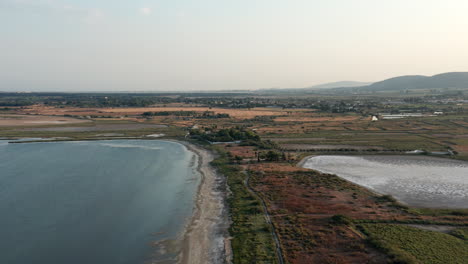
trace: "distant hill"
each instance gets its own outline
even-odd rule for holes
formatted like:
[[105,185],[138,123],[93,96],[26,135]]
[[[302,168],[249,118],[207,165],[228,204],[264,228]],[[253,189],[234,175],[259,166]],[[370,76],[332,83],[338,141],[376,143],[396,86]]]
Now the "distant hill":
[[335,82],[322,84],[309,87],[305,88],[306,89],[324,89],[337,88],[356,87],[368,86],[369,85],[373,83],[366,82],[346,81],[341,81],[339,82]]
[[308,93],[312,94],[316,93],[320,94],[337,93],[356,93],[377,91],[382,91],[386,92],[425,89],[468,89],[468,72],[451,72],[432,76],[412,75],[396,77],[373,83],[368,83],[349,81],[336,82],[323,84],[305,88],[276,88],[256,90],[254,93],[284,93],[289,94]]
[[339,82],[334,82],[316,85],[314,86],[303,88],[273,88],[259,89],[254,91],[254,93],[293,93],[291,94],[306,92],[312,92],[323,89],[349,88],[356,87],[361,87],[372,84],[368,82],[345,81],[341,81]]
[[357,90],[370,91],[398,91],[403,90],[426,89],[446,89],[450,88],[463,89],[468,88],[468,72],[452,72],[435,75],[429,77],[427,76],[416,75],[412,76],[404,76],[392,78],[382,81],[374,83],[370,85],[358,87],[353,87]]

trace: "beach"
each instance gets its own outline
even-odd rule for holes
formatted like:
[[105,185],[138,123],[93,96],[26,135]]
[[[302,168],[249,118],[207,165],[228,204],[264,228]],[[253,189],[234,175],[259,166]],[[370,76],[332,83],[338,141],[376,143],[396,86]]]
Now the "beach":
[[198,155],[198,169],[202,177],[198,192],[196,198],[194,212],[183,238],[182,249],[179,258],[179,263],[184,264],[229,263],[232,256],[228,231],[229,223],[227,208],[225,204],[226,185],[224,180],[209,163],[215,158],[213,153],[196,145],[178,141]]

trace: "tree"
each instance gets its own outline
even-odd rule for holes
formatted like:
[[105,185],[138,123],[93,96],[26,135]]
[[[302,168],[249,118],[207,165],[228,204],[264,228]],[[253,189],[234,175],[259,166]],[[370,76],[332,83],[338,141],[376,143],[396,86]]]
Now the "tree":
[[266,153],[266,160],[269,161],[278,161],[280,158],[280,154],[278,152],[274,151],[271,151],[271,150]]

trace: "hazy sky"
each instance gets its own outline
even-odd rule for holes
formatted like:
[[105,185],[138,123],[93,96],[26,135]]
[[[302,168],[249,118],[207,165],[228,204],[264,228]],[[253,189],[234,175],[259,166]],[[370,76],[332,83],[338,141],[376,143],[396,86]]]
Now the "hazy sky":
[[144,0],[0,0],[0,91],[15,90],[31,91],[112,90],[119,91],[156,90],[252,89],[278,87],[304,87],[320,83],[346,80],[375,81],[399,75],[414,74],[430,75],[450,71],[468,71],[468,0]]

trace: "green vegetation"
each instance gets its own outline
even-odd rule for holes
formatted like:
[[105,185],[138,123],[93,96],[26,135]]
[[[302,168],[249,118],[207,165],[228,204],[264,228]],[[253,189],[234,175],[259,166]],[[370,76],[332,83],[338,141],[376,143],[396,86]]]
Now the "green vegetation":
[[407,210],[409,211],[407,212],[418,215],[439,216],[444,216],[448,215],[453,216],[468,216],[468,209],[442,209],[422,208],[411,208]]
[[261,201],[250,193],[244,183],[246,175],[240,171],[238,166],[230,165],[231,161],[228,158],[226,153],[218,149],[220,153],[220,157],[213,161],[213,165],[227,178],[227,182],[231,192],[228,201],[232,223],[229,230],[232,237],[233,263],[237,264],[264,263],[277,263],[274,241],[271,232],[270,228],[264,217]]
[[400,203],[392,196],[390,195],[383,195],[381,196],[377,196],[376,198],[376,202],[379,203],[387,203],[391,206],[395,208],[402,209],[406,210],[409,209],[407,206]]
[[232,127],[234,128],[216,130],[209,128],[205,128],[205,130],[193,129],[190,131],[190,135],[195,139],[208,141],[213,142],[226,142],[242,140],[253,141],[261,141],[259,136],[253,132],[245,129],[241,127]]
[[263,156],[264,156],[263,158],[267,161],[279,161],[281,157],[281,153],[278,153],[280,152],[269,150],[271,151],[266,152]]
[[452,235],[461,239],[465,240],[465,243],[468,243],[468,228],[458,228],[460,229],[456,229],[449,233]]
[[337,225],[351,225],[353,222],[354,221],[350,218],[344,215],[333,215],[331,218],[331,223]]
[[195,111],[162,111],[158,112],[145,112],[141,115],[144,117],[163,116],[189,117],[205,119],[230,118],[229,114],[220,113],[216,114],[212,111],[199,112]]
[[395,263],[416,263],[439,264],[452,263],[450,264],[465,263],[468,258],[468,244],[457,237],[446,234],[430,231],[423,230],[402,225],[388,224],[359,224],[361,231],[368,236],[368,241],[378,249],[389,255]]

